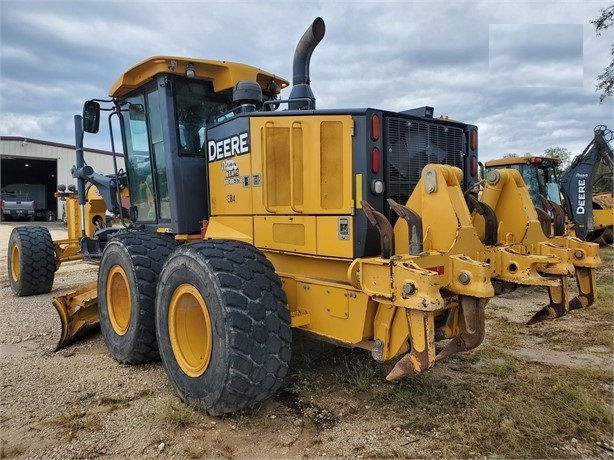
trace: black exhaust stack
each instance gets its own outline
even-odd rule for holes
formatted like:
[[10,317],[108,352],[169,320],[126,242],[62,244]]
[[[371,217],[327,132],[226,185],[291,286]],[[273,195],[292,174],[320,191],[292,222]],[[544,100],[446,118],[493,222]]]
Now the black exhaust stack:
[[293,86],[290,96],[289,109],[294,110],[315,109],[316,100],[310,86],[309,66],[312,53],[325,34],[325,24],[322,18],[317,17],[311,25],[305,32],[298,43],[295,51],[293,63]]

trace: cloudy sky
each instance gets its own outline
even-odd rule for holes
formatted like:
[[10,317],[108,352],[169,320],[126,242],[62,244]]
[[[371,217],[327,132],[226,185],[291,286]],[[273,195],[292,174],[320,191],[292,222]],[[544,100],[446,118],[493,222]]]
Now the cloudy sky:
[[[543,153],[545,148],[560,147],[578,155],[591,139],[594,125],[605,124],[614,129],[614,100],[610,98],[600,105],[594,81],[609,63],[614,27],[598,37],[591,23],[613,0],[508,1],[418,0],[376,1],[302,0],[216,1],[58,1],[0,0],[0,134],[74,144],[73,115],[80,113],[84,100],[105,97],[116,77],[136,63],[153,55],[176,55],[241,62],[262,68],[291,80],[293,54],[298,39],[317,15],[324,19],[327,33],[310,60],[312,86],[319,108],[371,107],[397,111],[427,105],[435,107],[435,116],[443,115],[477,125],[480,133],[480,156],[483,161],[510,153]],[[85,147],[109,149],[108,136],[86,136]]]

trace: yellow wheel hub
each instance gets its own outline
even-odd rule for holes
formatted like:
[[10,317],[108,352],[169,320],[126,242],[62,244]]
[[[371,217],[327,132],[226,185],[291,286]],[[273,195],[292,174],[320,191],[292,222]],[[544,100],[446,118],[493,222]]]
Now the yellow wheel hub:
[[132,309],[130,291],[130,287],[126,273],[121,266],[114,265],[109,272],[107,278],[106,296],[107,306],[110,321],[114,331],[121,336],[126,334],[130,325]]
[[20,278],[21,267],[20,256],[20,251],[18,246],[19,245],[15,244],[11,247],[11,251],[10,255],[11,259],[11,277],[14,282],[18,282]]
[[169,334],[170,343],[176,360],[183,372],[190,377],[197,378],[205,372],[209,364],[212,352],[212,330],[211,321],[206,303],[198,290],[192,285],[184,283],[175,290],[170,301],[168,318]]

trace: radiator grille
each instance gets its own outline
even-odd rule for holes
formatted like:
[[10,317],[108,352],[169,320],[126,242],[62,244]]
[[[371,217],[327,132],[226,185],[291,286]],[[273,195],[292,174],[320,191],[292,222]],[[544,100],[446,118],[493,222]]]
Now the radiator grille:
[[[422,169],[429,163],[449,164],[463,169],[464,135],[463,129],[456,127],[400,118],[388,117],[386,121],[385,158],[386,172],[387,196],[401,204],[405,204],[419,180]],[[398,216],[386,206],[387,216],[394,226]]]

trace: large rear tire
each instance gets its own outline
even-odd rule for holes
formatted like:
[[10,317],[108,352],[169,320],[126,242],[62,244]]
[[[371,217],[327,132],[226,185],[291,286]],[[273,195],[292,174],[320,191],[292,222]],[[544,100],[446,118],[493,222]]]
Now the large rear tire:
[[[597,229],[587,235],[586,241],[593,242],[603,245],[612,244],[612,239],[613,227],[611,225],[606,227]],[[614,208],[614,199],[610,193],[603,193],[598,195],[593,196],[593,210],[608,210],[612,211]]]
[[250,406],[273,395],[281,385],[288,369],[291,352],[291,338],[290,317],[285,294],[281,288],[281,282],[272,265],[259,250],[250,245],[236,241],[213,240],[181,246],[169,257],[161,273],[156,298],[156,320],[161,359],[169,379],[183,401],[212,415],[233,412]]
[[47,293],[51,291],[53,285],[55,272],[57,268],[56,264],[54,244],[48,229],[44,227],[30,226],[18,226],[13,229],[9,238],[8,251],[8,272],[11,289],[16,296],[26,296]]
[[99,269],[98,284],[98,305],[101,330],[104,342],[112,356],[120,362],[135,364],[152,361],[159,358],[155,327],[155,294],[159,276],[165,261],[176,247],[176,242],[168,236],[152,233],[133,232],[115,235],[105,246]]

